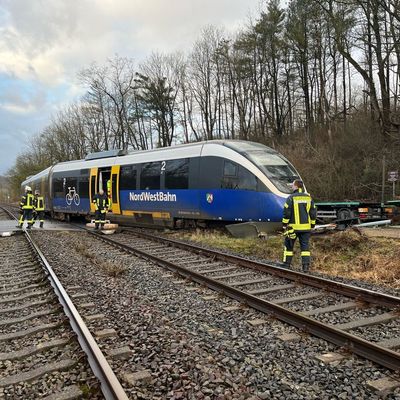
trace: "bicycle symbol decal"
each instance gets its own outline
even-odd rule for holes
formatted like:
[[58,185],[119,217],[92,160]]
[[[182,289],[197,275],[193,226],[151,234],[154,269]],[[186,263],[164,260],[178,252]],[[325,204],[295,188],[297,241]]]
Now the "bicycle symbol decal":
[[80,198],[78,193],[76,193],[76,191],[75,187],[68,187],[68,192],[66,195],[66,201],[67,205],[71,205],[73,201],[74,203],[74,204],[78,206],[80,203]]

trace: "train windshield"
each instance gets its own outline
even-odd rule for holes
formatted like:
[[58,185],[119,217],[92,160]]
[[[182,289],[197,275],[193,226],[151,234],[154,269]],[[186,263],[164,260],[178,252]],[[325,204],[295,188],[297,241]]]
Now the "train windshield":
[[243,154],[262,170],[262,171],[281,192],[288,193],[292,192],[291,184],[295,179],[299,179],[299,175],[292,165],[282,156],[275,152],[270,152],[265,150],[253,150],[247,151]]
[[230,147],[244,156],[256,165],[270,180],[276,187],[280,191],[287,194],[292,193],[292,182],[296,179],[300,179],[299,175],[295,169],[286,158],[281,155],[276,151],[262,144],[258,143],[243,141],[225,141],[225,146]]

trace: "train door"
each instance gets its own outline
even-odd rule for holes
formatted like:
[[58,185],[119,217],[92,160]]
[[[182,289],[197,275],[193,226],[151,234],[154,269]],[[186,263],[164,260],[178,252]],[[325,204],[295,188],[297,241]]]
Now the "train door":
[[91,168],[90,171],[90,184],[89,189],[90,205],[90,209],[93,214],[95,211],[95,207],[93,203],[93,198],[94,196],[97,192],[97,182],[98,168]]
[[121,213],[120,209],[119,198],[119,181],[120,167],[121,166],[117,165],[116,166],[112,166],[111,171],[111,202],[112,206],[111,209],[113,214],[119,214]]
[[46,204],[48,188],[47,185],[47,178],[46,176],[41,178],[40,187],[40,193],[42,197],[43,195],[45,210],[49,209],[48,208],[48,205]]
[[91,168],[90,173],[90,200],[91,204],[90,208],[91,212],[95,213],[95,208],[93,202],[93,198],[98,191],[101,189],[111,198],[111,167],[105,167],[103,168]]
[[103,189],[104,193],[106,193],[109,198],[111,199],[111,167],[103,167],[98,169],[98,182],[97,186],[98,190]]

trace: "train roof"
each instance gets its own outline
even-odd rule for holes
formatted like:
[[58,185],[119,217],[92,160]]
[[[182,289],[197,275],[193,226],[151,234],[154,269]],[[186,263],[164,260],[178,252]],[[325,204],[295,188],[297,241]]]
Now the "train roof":
[[82,169],[96,167],[104,167],[114,165],[122,165],[137,162],[137,163],[146,162],[158,161],[162,158],[166,160],[178,157],[194,157],[202,155],[204,150],[217,146],[224,146],[233,151],[241,153],[250,149],[261,149],[271,152],[276,151],[262,144],[252,142],[235,140],[212,140],[210,141],[205,141],[178,145],[167,147],[145,150],[130,150],[127,155],[116,156],[104,158],[100,157],[90,160],[87,159],[62,162],[57,164],[53,168],[54,172],[63,170],[66,165],[70,168]]
[[44,170],[39,172],[40,173],[34,174],[36,175],[29,176],[23,181],[21,185],[27,185],[29,181],[30,182],[34,181],[43,177],[46,177],[51,169],[53,167],[49,167]]
[[[119,150],[105,152],[91,153],[85,159],[68,161],[58,163],[25,180],[22,184],[23,185],[33,181],[49,173],[50,171],[55,172],[69,170],[87,169],[95,167],[106,167],[114,165],[123,165],[133,163],[149,162],[172,159],[179,157],[194,157],[202,155],[214,155],[223,157],[231,152],[242,153],[252,150],[263,150],[272,153],[277,153],[276,151],[262,144],[243,140],[212,140],[208,141],[204,141],[146,150],[131,150],[124,156]],[[224,146],[225,150],[221,149],[220,146]],[[116,154],[110,157],[109,154]]]
[[60,162],[55,165],[77,162],[104,159],[113,159],[116,157],[122,157],[141,154],[148,154],[162,152],[168,152],[176,150],[191,148],[198,148],[209,144],[226,146],[236,151],[241,152],[257,149],[263,149],[272,152],[276,152],[274,149],[262,144],[254,142],[241,140],[212,140],[208,141],[203,141],[176,145],[167,147],[163,147],[145,150],[130,150],[127,152],[119,149],[104,151],[103,152],[89,153],[84,159]]

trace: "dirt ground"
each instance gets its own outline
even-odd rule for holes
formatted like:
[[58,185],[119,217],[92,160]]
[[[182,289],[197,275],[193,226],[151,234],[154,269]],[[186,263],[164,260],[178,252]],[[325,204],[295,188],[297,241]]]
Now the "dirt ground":
[[[356,231],[349,230],[321,235],[313,235],[311,240],[312,270],[324,273],[334,277],[338,276],[357,279],[394,288],[400,288],[400,239],[373,237],[369,237]],[[276,261],[281,261],[283,249],[283,238],[279,236],[270,236],[265,239],[254,238],[250,239],[238,239],[219,231],[205,231],[198,230],[191,232],[176,232],[169,234],[177,239],[189,240],[216,248],[230,250],[245,255]],[[296,242],[294,261],[294,268],[300,267],[300,248]]]

